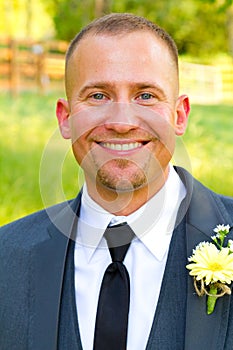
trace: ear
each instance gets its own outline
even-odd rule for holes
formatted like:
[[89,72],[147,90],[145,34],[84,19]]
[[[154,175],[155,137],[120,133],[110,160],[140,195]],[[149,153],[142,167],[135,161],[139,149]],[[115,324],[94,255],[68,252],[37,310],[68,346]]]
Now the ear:
[[176,106],[176,118],[174,128],[175,126],[175,131],[177,136],[180,136],[184,134],[187,126],[188,117],[190,112],[190,106],[189,99],[187,95],[182,95],[178,98]]
[[56,110],[56,115],[58,120],[60,131],[64,139],[69,139],[71,138],[71,132],[69,120],[69,106],[68,101],[67,101],[64,99],[60,99],[57,101]]

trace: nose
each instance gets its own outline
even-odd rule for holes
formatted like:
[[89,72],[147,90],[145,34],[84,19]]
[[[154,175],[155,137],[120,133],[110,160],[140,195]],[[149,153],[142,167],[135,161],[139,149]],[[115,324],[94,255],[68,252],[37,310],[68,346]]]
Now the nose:
[[139,127],[139,122],[137,116],[135,115],[135,111],[133,111],[133,107],[129,104],[125,103],[114,103],[111,107],[108,113],[107,117],[105,121],[105,128],[109,130],[113,130],[117,132],[118,133],[126,133]]

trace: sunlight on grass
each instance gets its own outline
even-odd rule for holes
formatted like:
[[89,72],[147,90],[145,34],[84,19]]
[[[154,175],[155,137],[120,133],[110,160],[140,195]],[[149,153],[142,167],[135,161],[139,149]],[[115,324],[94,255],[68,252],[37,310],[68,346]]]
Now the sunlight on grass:
[[[75,196],[83,182],[83,175],[80,171],[72,155],[69,141],[65,141],[58,135],[55,114],[56,99],[61,96],[54,94],[43,96],[26,93],[13,100],[8,94],[0,95],[1,108],[0,113],[1,128],[0,151],[0,187],[1,209],[0,224],[3,224],[43,208],[47,204],[51,205]],[[217,192],[228,195],[233,196],[233,171],[232,156],[233,152],[232,137],[233,124],[232,111],[232,106],[222,105],[220,106],[193,106],[188,129],[183,141],[189,158],[193,175],[210,188]],[[42,192],[39,182],[41,163],[45,154],[49,154],[48,165],[44,167],[42,176],[45,186]],[[48,144],[52,139],[56,135],[55,142],[51,143],[48,150]],[[46,201],[42,198],[44,194],[46,188]]]

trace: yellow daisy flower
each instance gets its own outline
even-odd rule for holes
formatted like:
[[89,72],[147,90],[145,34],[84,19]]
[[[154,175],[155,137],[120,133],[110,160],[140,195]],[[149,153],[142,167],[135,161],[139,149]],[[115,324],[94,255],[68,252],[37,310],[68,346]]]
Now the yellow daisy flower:
[[190,271],[190,276],[195,276],[197,280],[204,280],[206,285],[217,282],[225,283],[230,284],[233,279],[233,254],[230,254],[229,248],[222,248],[220,251],[213,243],[203,242],[198,245],[192,256],[189,259],[190,264],[186,266]]

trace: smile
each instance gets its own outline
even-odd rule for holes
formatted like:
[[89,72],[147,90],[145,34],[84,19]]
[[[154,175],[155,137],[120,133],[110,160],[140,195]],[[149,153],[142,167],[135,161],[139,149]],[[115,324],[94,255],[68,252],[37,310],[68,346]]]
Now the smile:
[[140,142],[121,143],[116,143],[104,142],[99,144],[104,148],[105,148],[116,151],[128,151],[140,148],[142,147],[144,143]]

